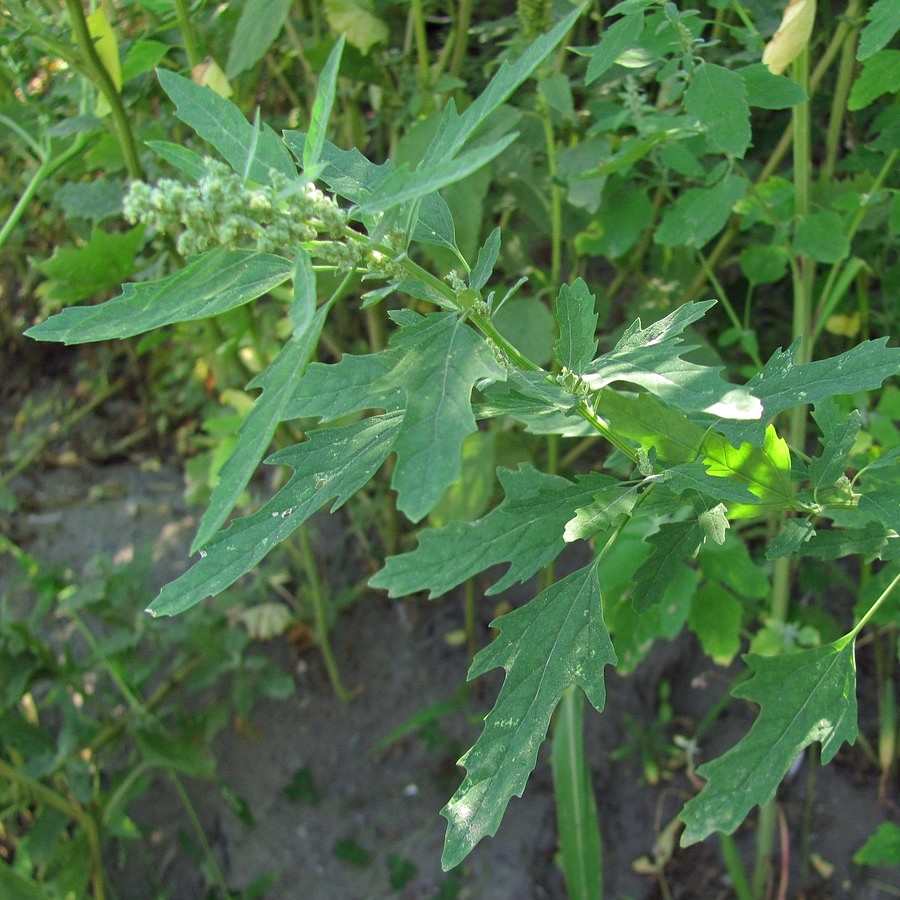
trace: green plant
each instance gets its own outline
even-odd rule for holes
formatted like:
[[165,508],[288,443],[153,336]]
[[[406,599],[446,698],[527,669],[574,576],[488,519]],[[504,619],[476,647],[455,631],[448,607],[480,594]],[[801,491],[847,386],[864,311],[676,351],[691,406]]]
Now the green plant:
[[[153,147],[199,187],[132,188],[129,213],[156,229],[176,228],[183,246],[205,251],[161,281],[127,285],[120,297],[99,306],[70,308],[29,330],[31,337],[74,344],[123,337],[228,312],[292,282],[281,320],[290,336],[250,386],[261,390],[220,473],[193,547],[202,557],[149,606],[154,616],[180,614],[226,589],[323,507],[339,508],[369,483],[388,460],[398,508],[412,523],[421,523],[463,473],[462,448],[479,427],[502,420],[544,437],[543,463],[495,470],[505,498],[484,515],[422,529],[416,549],[390,557],[371,583],[397,597],[427,590],[435,598],[498,563],[509,567],[486,592],[494,595],[549,568],[548,584],[528,604],[497,619],[498,638],[474,657],[469,679],[502,666],[506,679],[482,734],[462,760],[467,776],[446,807],[445,868],[459,864],[483,836],[496,833],[510,797],[521,794],[560,701],[553,757],[567,880],[572,895],[595,896],[600,882],[599,838],[582,748],[583,695],[602,712],[607,664],[634,669],[653,641],[691,627],[714,659],[733,660],[749,631],[748,675],[732,693],[762,707],[749,733],[726,754],[697,768],[707,783],[681,812],[685,847],[717,831],[730,835],[757,804],[762,807],[758,867],[744,893],[760,896],[768,874],[775,791],[799,752],[819,741],[824,762],[857,736],[855,642],[865,624],[896,605],[900,488],[897,447],[863,428],[863,416],[842,397],[880,389],[900,368],[900,352],[882,336],[816,360],[829,321],[852,287],[867,296],[863,257],[849,255],[867,219],[896,216],[890,116],[869,123],[876,133],[860,186],[834,189],[828,210],[811,207],[808,49],[803,41],[793,82],[751,62],[738,73],[713,61],[721,51],[703,29],[736,35],[744,59],[758,59],[762,42],[743,7],[717,8],[711,22],[674,4],[635,0],[614,8],[619,17],[588,52],[587,85],[605,78],[625,102],[615,110],[601,92],[593,98],[594,126],[578,157],[557,157],[568,86],[540,69],[582,12],[576,8],[501,68],[462,114],[452,100],[444,106],[415,165],[376,164],[325,139],[337,92],[341,39],[323,67],[307,133],[277,133],[211,92],[166,71],[159,78],[179,117],[220,154],[231,170],[172,143]],[[553,306],[547,359],[533,360],[503,314],[521,287],[522,236],[503,262],[499,227],[470,254],[460,249],[453,217],[440,192],[519,152],[506,99],[537,71],[543,98],[521,126],[539,125],[545,161],[528,186],[549,209],[550,272],[532,273]],[[882,588],[826,643],[802,628],[788,602],[797,559],[832,561],[855,556],[878,562]],[[568,241],[586,275],[589,255],[601,253],[618,265],[603,302],[636,283],[633,306],[672,309],[649,326],[635,319],[618,338],[599,345],[597,299],[582,277],[563,285],[562,248]],[[326,323],[363,284],[362,311],[403,297],[405,306],[387,310],[390,341],[332,363],[311,362]],[[294,469],[289,482],[257,511],[221,531],[282,421],[309,422],[306,441],[281,449],[267,461]],[[676,303],[674,287],[713,281],[729,321],[716,342],[741,348],[746,384],[728,383],[711,346],[698,359],[684,337],[710,320],[713,301]],[[765,109],[793,109],[794,182],[773,175],[792,137],[753,174],[741,167],[751,142],[750,102]],[[871,96],[893,26],[873,10],[860,51],[871,59],[832,122]],[[768,348],[755,290],[789,272],[790,327]],[[740,264],[748,295],[741,315],[714,271],[721,255],[744,233]],[[590,563],[556,580],[551,566],[567,544],[578,540],[593,548]],[[564,459],[574,464],[590,448],[608,447],[595,471],[561,475],[560,442],[581,441]],[[825,49],[833,58],[849,35],[841,22]],[[533,297],[524,297],[532,323],[549,312]],[[582,213],[563,234],[563,200]],[[810,406],[821,446],[812,451],[807,440]],[[623,57],[644,76],[612,69]],[[207,188],[209,207],[198,216],[195,201]],[[456,272],[428,263],[451,256]],[[584,162],[600,150],[601,165]]]

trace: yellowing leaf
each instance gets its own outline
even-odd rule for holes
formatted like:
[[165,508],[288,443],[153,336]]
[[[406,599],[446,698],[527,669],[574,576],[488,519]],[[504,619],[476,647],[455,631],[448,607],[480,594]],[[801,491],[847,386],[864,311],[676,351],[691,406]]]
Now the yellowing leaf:
[[329,24],[337,33],[345,35],[347,41],[365,56],[373,45],[388,40],[388,26],[372,12],[371,0],[325,0],[325,11]]
[[829,333],[840,336],[855,337],[858,335],[860,328],[860,317],[858,311],[850,315],[838,314],[830,316],[826,322],[825,328]]
[[[121,91],[122,81],[118,42],[114,32],[105,14],[104,7],[100,6],[86,18],[89,32],[93,39],[93,46],[100,60],[110,77],[117,91]],[[97,99],[95,114],[100,118],[110,113],[109,103],[101,93]]]
[[229,82],[221,68],[214,59],[208,57],[205,61],[194,66],[191,72],[191,80],[201,87],[205,86],[210,88],[221,97],[227,98],[234,94]]
[[761,60],[773,74],[780,75],[794,59],[796,59],[807,45],[811,36],[816,10],[816,0],[791,0],[784,13],[780,27],[766,46]]

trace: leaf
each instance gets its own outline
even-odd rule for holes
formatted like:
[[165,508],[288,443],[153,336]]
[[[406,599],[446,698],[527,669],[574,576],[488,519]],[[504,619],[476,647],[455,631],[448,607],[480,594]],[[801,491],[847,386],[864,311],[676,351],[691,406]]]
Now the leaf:
[[225,70],[226,77],[230,79],[251,68],[264,56],[280,33],[291,7],[291,0],[246,0],[240,15],[231,44]]
[[740,635],[743,611],[742,604],[726,588],[714,583],[706,583],[699,590],[692,603],[688,621],[691,629],[697,636],[704,651],[718,665],[729,666],[740,649],[741,640]]
[[900,90],[900,50],[879,50],[867,59],[863,65],[862,71],[853,84],[847,104],[848,110],[855,111],[865,108],[885,93],[895,93]]
[[161,86],[176,105],[176,116],[216,149],[236,172],[243,173],[249,164],[249,177],[262,184],[271,183],[271,172],[277,172],[291,180],[298,178],[296,168],[286,147],[270,127],[264,124],[259,134],[235,105],[208,88],[194,84],[191,80],[159,68],[157,72]]
[[750,185],[747,180],[737,175],[728,175],[711,188],[691,188],[682,193],[663,215],[660,223],[654,234],[654,242],[666,246],[683,246],[701,248],[724,228],[733,206],[747,194]]
[[269,366],[247,385],[247,389],[262,388],[262,394],[256,401],[240,428],[236,446],[218,472],[218,477],[191,548],[191,553],[196,552],[209,541],[231,513],[241,494],[255,473],[261,459],[268,449],[278,425],[284,418],[283,411],[290,400],[296,378],[309,361],[318,343],[318,339],[328,311],[323,307],[317,314],[315,323],[306,333],[287,342]]
[[881,523],[884,527],[900,533],[900,486],[882,488],[875,492],[863,494],[860,498],[858,507],[860,514],[870,520]]
[[293,328],[293,336],[299,340],[308,330],[316,314],[317,298],[316,278],[311,259],[306,251],[301,246],[297,251],[293,275],[293,299],[290,307],[289,314]]
[[208,169],[202,156],[180,145],[165,141],[149,140],[144,144],[160,157],[187,175],[191,180],[198,181],[209,174]]
[[617,526],[625,517],[630,516],[640,494],[638,485],[629,488],[615,481],[595,494],[590,505],[577,508],[574,517],[566,523],[563,537],[566,542],[588,539],[597,533]]
[[766,558],[771,560],[791,556],[798,553],[802,553],[802,546],[817,534],[809,519],[788,519],[783,523],[781,532],[772,540],[766,551]]
[[[828,211],[809,214],[801,220],[797,228],[793,243],[795,251],[806,255],[817,262],[828,263],[836,263],[846,258],[850,251],[850,244],[843,218],[835,212]],[[900,55],[898,55],[898,65],[900,65]]]
[[415,550],[388,558],[383,569],[370,580],[370,586],[388,590],[391,597],[403,596],[427,589],[432,600],[476,574],[503,561],[510,564],[504,575],[486,591],[487,596],[498,594],[518,582],[523,582],[552,561],[564,548],[563,529],[579,507],[587,505],[602,486],[612,484],[613,479],[597,474],[582,476],[576,484],[559,476],[543,474],[524,463],[518,470],[498,469],[497,476],[505,494],[504,501],[485,516],[473,522],[453,522],[441,529],[426,529],[419,534],[419,545]]
[[848,527],[830,530],[819,530],[803,545],[800,551],[803,555],[825,560],[832,560],[857,555],[867,561],[877,558],[895,558],[900,540],[886,532],[885,526],[877,520],[859,528]]
[[737,69],[737,73],[743,80],[747,90],[747,100],[751,107],[770,109],[785,109],[799,104],[808,98],[806,93],[798,83],[787,77],[773,74],[765,64],[758,63]]
[[602,355],[586,367],[583,380],[591,388],[596,390],[618,381],[639,385],[664,401],[685,411],[705,411],[721,417],[739,419],[756,418],[762,413],[762,404],[745,389],[729,385],[719,377],[720,367],[704,366],[681,359],[681,355],[695,348],[683,345],[680,335],[688,325],[700,318],[715,302],[707,301],[699,303],[686,303],[660,321],[642,329],[640,318],[630,326],[611,352]]
[[754,675],[731,692],[734,697],[749,700],[760,705],[760,713],[750,730],[738,744],[714,761],[702,765],[696,771],[708,780],[701,793],[686,804],[681,815],[686,827],[681,840],[682,846],[690,846],[716,831],[732,834],[754,805],[763,805],[772,799],[780,782],[799,753],[815,740],[821,742],[823,765],[831,760],[843,742],[854,743],[857,733],[857,708],[853,641],[845,637],[834,643],[786,655],[768,656],[748,654],[744,657]]
[[743,485],[760,500],[759,505],[733,506],[730,510],[732,517],[755,516],[765,513],[769,509],[784,509],[792,507],[793,499],[790,452],[786,442],[778,436],[771,424],[766,430],[762,447],[744,442],[738,449],[716,435],[707,441],[705,462],[709,476],[729,477],[732,481]]
[[801,52],[808,45],[814,23],[816,8],[816,0],[789,0],[778,29],[764,49],[762,61],[774,75],[780,75]]
[[686,111],[698,119],[706,134],[709,146],[714,150],[743,158],[751,140],[750,111],[745,83],[739,74],[717,65],[704,62],[695,71],[693,79],[685,92],[684,101]]
[[863,845],[853,854],[853,862],[858,865],[875,866],[891,865],[895,866],[900,865],[900,826],[890,821],[881,824],[876,832],[869,837]]
[[399,413],[390,413],[340,427],[322,429],[312,433],[306,442],[281,450],[268,459],[267,463],[290,465],[295,471],[288,483],[256,513],[236,520],[225,530],[216,534],[201,552],[201,558],[184,574],[164,587],[147,610],[154,616],[179,614],[228,587],[257,564],[279,543],[287,538],[316,511],[335,498],[331,511],[335,511],[369,481],[389,454],[401,423]]
[[585,77],[585,84],[589,85],[611,68],[622,54],[634,47],[641,35],[644,26],[643,13],[639,12],[623,16],[604,31],[597,46],[583,53],[590,57]]
[[173,48],[173,45],[150,39],[138,39],[131,44],[123,61],[121,71],[122,82],[125,83],[141,75],[154,69]]
[[387,24],[374,14],[372,0],[325,0],[325,13],[329,24],[334,31],[346,37],[347,41],[365,56],[374,44],[384,42],[389,38],[389,30]]
[[554,317],[547,307],[538,297],[515,297],[503,304],[501,308],[494,313],[493,322],[498,331],[527,358],[538,365],[549,365],[553,354]]
[[557,363],[580,375],[594,357],[598,346],[596,331],[598,317],[595,308],[596,298],[589,290],[583,279],[578,278],[572,286],[563,285],[560,289],[556,304],[556,319],[559,330],[559,336],[554,346]]
[[482,838],[496,833],[510,797],[522,795],[528,776],[535,766],[538,750],[547,732],[551,716],[565,689],[572,685],[580,687],[597,711],[602,711],[605,703],[604,667],[617,662],[602,616],[596,561],[548,588],[525,606],[503,616],[491,623],[501,631],[495,641],[476,655],[468,674],[469,681],[499,666],[506,670],[506,677],[493,710],[486,716],[484,732],[459,762],[468,769],[464,781],[441,813],[449,822],[441,864],[445,870],[459,864]]
[[642,613],[659,603],[677,571],[682,568],[686,559],[693,556],[699,548],[703,539],[702,530],[696,521],[664,523],[657,532],[649,537],[646,542],[652,549],[652,553],[636,574],[632,599],[635,612]]
[[499,254],[501,243],[501,231],[499,227],[492,231],[479,251],[476,264],[471,273],[469,280],[469,285],[471,289],[479,291],[486,285],[491,276]]
[[403,423],[394,448],[398,456],[391,484],[398,494],[397,506],[415,523],[424,517],[438,501],[445,488],[457,480],[461,473],[460,453],[463,438],[477,429],[471,406],[471,394],[474,384],[482,378],[504,379],[506,373],[495,360],[486,342],[457,316],[449,313],[432,313],[414,325],[402,328],[391,342],[404,353],[396,367],[376,383],[376,389],[388,390],[398,388],[403,392],[405,403]]
[[97,293],[118,285],[135,271],[135,258],[144,236],[144,227],[140,225],[122,233],[111,233],[95,226],[87,243],[79,247],[58,247],[51,258],[39,264],[38,268],[52,281],[46,291],[50,297],[70,303],[85,299]]
[[860,36],[857,57],[858,61],[865,61],[888,44],[900,28],[900,2],[896,0],[876,0],[869,9],[867,15],[868,23],[863,29]]
[[813,487],[819,489],[832,486],[844,475],[848,456],[861,426],[861,417],[858,411],[854,410],[846,417],[831,397],[817,403],[812,415],[822,432],[821,442],[824,448],[820,456],[811,460],[809,469]]
[[667,468],[662,475],[662,479],[669,488],[679,494],[691,490],[717,501],[754,504],[759,502],[757,496],[751,492],[745,484],[736,483],[725,476],[721,469],[717,467],[716,474],[711,474],[700,459]]
[[124,285],[119,297],[95,306],[70,307],[25,332],[34,339],[75,344],[133,336],[165,325],[206,318],[223,313],[259,297],[291,277],[292,264],[279,256],[251,251],[227,251],[222,248],[191,259],[184,268],[157,282]]
[[318,85],[310,116],[310,122],[303,149],[302,162],[304,172],[309,178],[314,178],[319,167],[329,121],[336,93],[338,72],[344,45],[343,35],[332,49],[318,80]]

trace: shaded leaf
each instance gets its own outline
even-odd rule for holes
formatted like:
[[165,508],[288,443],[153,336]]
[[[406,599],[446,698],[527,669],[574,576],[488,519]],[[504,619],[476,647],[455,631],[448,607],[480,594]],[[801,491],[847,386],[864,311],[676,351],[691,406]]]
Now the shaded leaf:
[[867,15],[868,22],[861,32],[857,53],[857,60],[864,61],[889,43],[900,28],[900,2],[896,0],[876,0],[869,9]]
[[796,251],[805,254],[815,261],[825,263],[833,263],[841,261],[849,255],[850,245],[846,226],[842,217],[833,211],[811,213],[803,218],[797,228],[793,243]]
[[190,260],[184,268],[159,281],[124,285],[120,296],[96,306],[72,307],[29,329],[26,334],[34,339],[75,344],[133,336],[165,325],[201,319],[220,314],[255,299],[288,279],[292,269],[290,262],[278,256],[250,251],[215,250]]
[[811,460],[809,470],[814,488],[818,489],[832,486],[845,473],[846,461],[861,425],[861,417],[859,411],[853,410],[847,417],[842,413],[832,398],[827,398],[816,405],[813,416],[822,433],[821,441],[823,448],[821,455]]
[[516,583],[525,581],[554,559],[564,548],[563,529],[578,507],[586,505],[602,485],[614,483],[611,478],[596,474],[582,476],[576,484],[559,476],[545,474],[523,464],[518,470],[498,469],[497,475],[505,494],[503,502],[485,516],[473,522],[453,522],[441,529],[426,529],[419,534],[419,545],[415,550],[387,559],[384,568],[369,581],[372,587],[387,589],[393,598],[428,589],[432,599],[448,591],[472,576],[498,563],[510,562],[507,572],[485,592],[489,595],[498,594]]
[[386,41],[390,35],[387,24],[374,14],[372,0],[324,0],[325,12],[330,26],[338,33],[346,36],[347,41],[365,56],[374,44]]
[[705,132],[711,149],[743,158],[751,139],[750,114],[746,86],[740,75],[730,70],[705,61],[696,69],[693,79],[685,92],[684,101],[687,112],[698,119]]
[[581,53],[590,57],[585,77],[585,84],[589,85],[611,68],[622,54],[634,47],[641,35],[644,23],[642,11],[624,16],[605,29],[597,46]]
[[754,675],[732,691],[732,695],[759,704],[760,713],[750,730],[738,744],[714,761],[701,765],[697,772],[708,780],[700,794],[686,803],[681,816],[686,825],[681,841],[682,846],[689,846],[716,831],[732,834],[754,805],[763,805],[772,799],[780,782],[799,753],[813,741],[821,742],[823,764],[831,760],[843,742],[854,743],[857,733],[856,685],[853,642],[846,637],[835,643],[791,654],[766,657],[750,653],[744,657]]
[[246,0],[241,12],[231,43],[225,70],[227,78],[232,79],[242,72],[253,67],[266,53],[280,33],[291,6],[291,0]]
[[574,517],[565,524],[564,540],[568,542],[588,539],[598,532],[614,527],[621,522],[624,517],[630,516],[640,495],[639,485],[628,487],[615,481],[595,495],[590,505],[578,508]]
[[747,99],[750,106],[767,109],[785,109],[803,102],[806,98],[806,94],[800,85],[788,77],[773,74],[763,62],[736,69],[737,73],[743,80],[747,90]]
[[879,50],[864,62],[862,71],[853,84],[847,104],[848,110],[855,111],[865,108],[885,93],[895,93],[900,91],[900,50]]
[[597,710],[602,712],[605,702],[604,668],[617,662],[602,616],[596,561],[550,587],[526,605],[492,622],[501,632],[492,644],[477,654],[467,675],[470,680],[499,666],[506,670],[506,677],[493,710],[486,716],[484,732],[459,762],[468,770],[463,782],[441,813],[449,821],[441,865],[447,870],[460,862],[482,838],[496,833],[510,797],[522,795],[554,711],[564,690],[573,685],[580,687]]
[[734,205],[745,196],[750,186],[747,180],[737,175],[728,175],[713,187],[705,188],[691,188],[682,193],[664,213],[659,226],[654,233],[654,241],[665,246],[684,246],[700,248],[723,230]]
[[635,576],[632,600],[635,612],[640,613],[659,603],[676,574],[683,566],[686,559],[692,557],[700,547],[703,539],[702,530],[696,521],[664,523],[657,532],[649,537],[646,542],[652,549],[651,555],[643,564]]

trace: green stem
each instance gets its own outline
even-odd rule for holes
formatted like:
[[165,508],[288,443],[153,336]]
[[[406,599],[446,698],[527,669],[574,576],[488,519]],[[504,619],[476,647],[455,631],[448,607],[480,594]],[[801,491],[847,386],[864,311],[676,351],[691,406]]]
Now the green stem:
[[540,104],[540,114],[544,135],[550,185],[551,264],[549,279],[550,285],[558,285],[561,280],[562,234],[562,206],[563,194],[562,187],[558,182],[558,168],[555,137],[551,112],[542,98]]
[[417,63],[419,72],[420,83],[423,88],[428,88],[430,83],[429,62],[429,53],[422,0],[412,0],[412,17],[416,48]]
[[143,171],[132,129],[119,92],[110,75],[97,53],[85,18],[81,0],[64,0],[75,40],[91,80],[104,97],[109,105],[120,146],[129,176],[135,180],[143,180]]
[[840,147],[840,140],[844,125],[844,118],[847,106],[847,101],[855,73],[856,63],[856,37],[859,29],[855,28],[845,41],[841,49],[840,60],[825,139],[825,155],[820,171],[820,176],[823,182],[830,182],[833,177],[834,168]]
[[880,607],[885,602],[900,583],[900,573],[898,573],[888,586],[863,616],[857,624],[845,638],[853,641],[861,630]]
[[472,0],[459,0],[455,23],[453,39],[454,43],[452,60],[450,66],[450,74],[454,77],[459,77],[468,47],[468,34],[471,21],[472,5]]
[[176,15],[190,68],[197,66],[202,60],[191,23],[189,6],[186,0],[174,0]]
[[720,845],[727,872],[731,880],[733,889],[737,900],[754,900],[754,895],[747,880],[745,872],[738,853],[734,839],[729,835],[719,832]]

